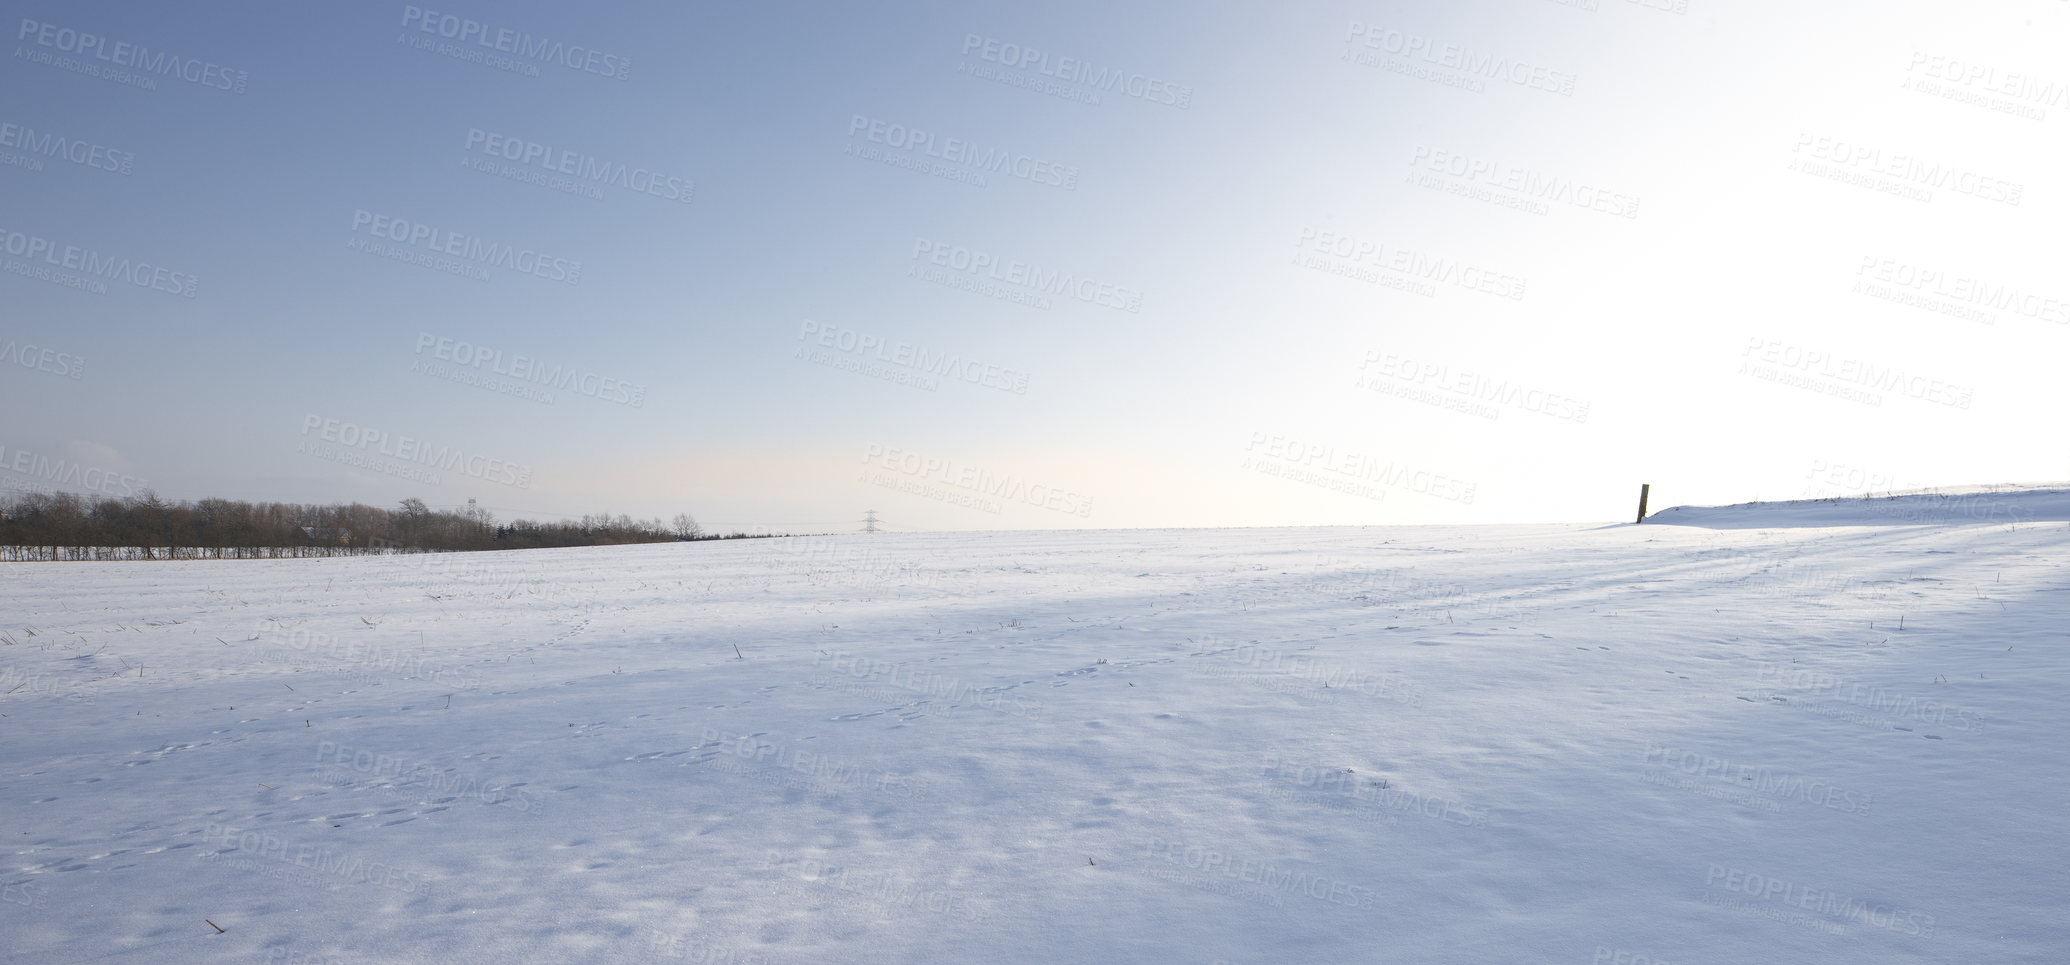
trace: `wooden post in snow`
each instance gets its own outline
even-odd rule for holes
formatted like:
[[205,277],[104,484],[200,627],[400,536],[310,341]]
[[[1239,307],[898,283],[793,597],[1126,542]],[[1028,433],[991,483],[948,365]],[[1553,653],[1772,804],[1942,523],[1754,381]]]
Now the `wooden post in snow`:
[[1650,489],[1650,484],[1642,484],[1637,516],[1636,523],[1643,523],[1646,513],[1647,505]]

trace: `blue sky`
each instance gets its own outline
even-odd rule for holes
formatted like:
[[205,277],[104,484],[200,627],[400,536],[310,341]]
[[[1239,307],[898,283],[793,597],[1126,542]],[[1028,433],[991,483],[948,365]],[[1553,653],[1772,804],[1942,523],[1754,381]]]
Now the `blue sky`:
[[2053,435],[2070,308],[2060,271],[2063,149],[2070,146],[2069,4],[2031,0],[1980,11],[1939,5],[1493,0],[1458,4],[911,5],[891,11],[785,4],[604,10],[569,4],[9,4],[0,157],[0,484],[306,502],[479,501],[504,516],[689,511],[714,527],[800,531],[852,530],[866,508],[901,530],[1591,520],[1626,517],[1638,483],[1654,484],[1656,505],[2070,476]]

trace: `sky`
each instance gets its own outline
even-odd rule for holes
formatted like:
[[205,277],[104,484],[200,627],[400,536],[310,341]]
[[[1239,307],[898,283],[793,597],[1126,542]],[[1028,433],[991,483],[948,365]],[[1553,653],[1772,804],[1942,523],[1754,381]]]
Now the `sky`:
[[0,486],[120,495],[486,507],[503,519],[692,513],[708,528],[757,532],[853,532],[869,510],[891,531],[1627,520],[1644,482],[1656,508],[1955,484],[2070,479],[2059,436],[2070,295],[2061,267],[2070,104],[2070,2],[2031,0],[1988,5],[1601,0],[1444,3],[847,5],[165,4],[8,2],[0,119]]

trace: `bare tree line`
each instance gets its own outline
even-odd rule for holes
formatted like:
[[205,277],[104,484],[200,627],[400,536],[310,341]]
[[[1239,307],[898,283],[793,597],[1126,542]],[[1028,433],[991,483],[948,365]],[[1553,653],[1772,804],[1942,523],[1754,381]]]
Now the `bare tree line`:
[[417,498],[404,499],[395,510],[359,504],[319,505],[217,499],[166,501],[148,492],[132,497],[88,497],[66,492],[22,492],[0,495],[0,560],[44,560],[266,558],[587,546],[748,537],[747,533],[706,534],[690,514],[678,514],[672,522],[601,513],[559,523],[519,519],[500,524],[487,509],[436,510]]

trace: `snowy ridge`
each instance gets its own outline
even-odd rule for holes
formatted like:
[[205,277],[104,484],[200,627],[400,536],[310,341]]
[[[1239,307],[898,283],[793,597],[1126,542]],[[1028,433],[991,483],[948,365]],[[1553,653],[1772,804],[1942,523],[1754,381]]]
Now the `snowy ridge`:
[[1810,527],[1885,525],[1927,525],[2006,524],[2070,520],[2070,483],[1958,486],[1716,506],[1675,506],[1649,515],[1644,522],[1717,528]]

